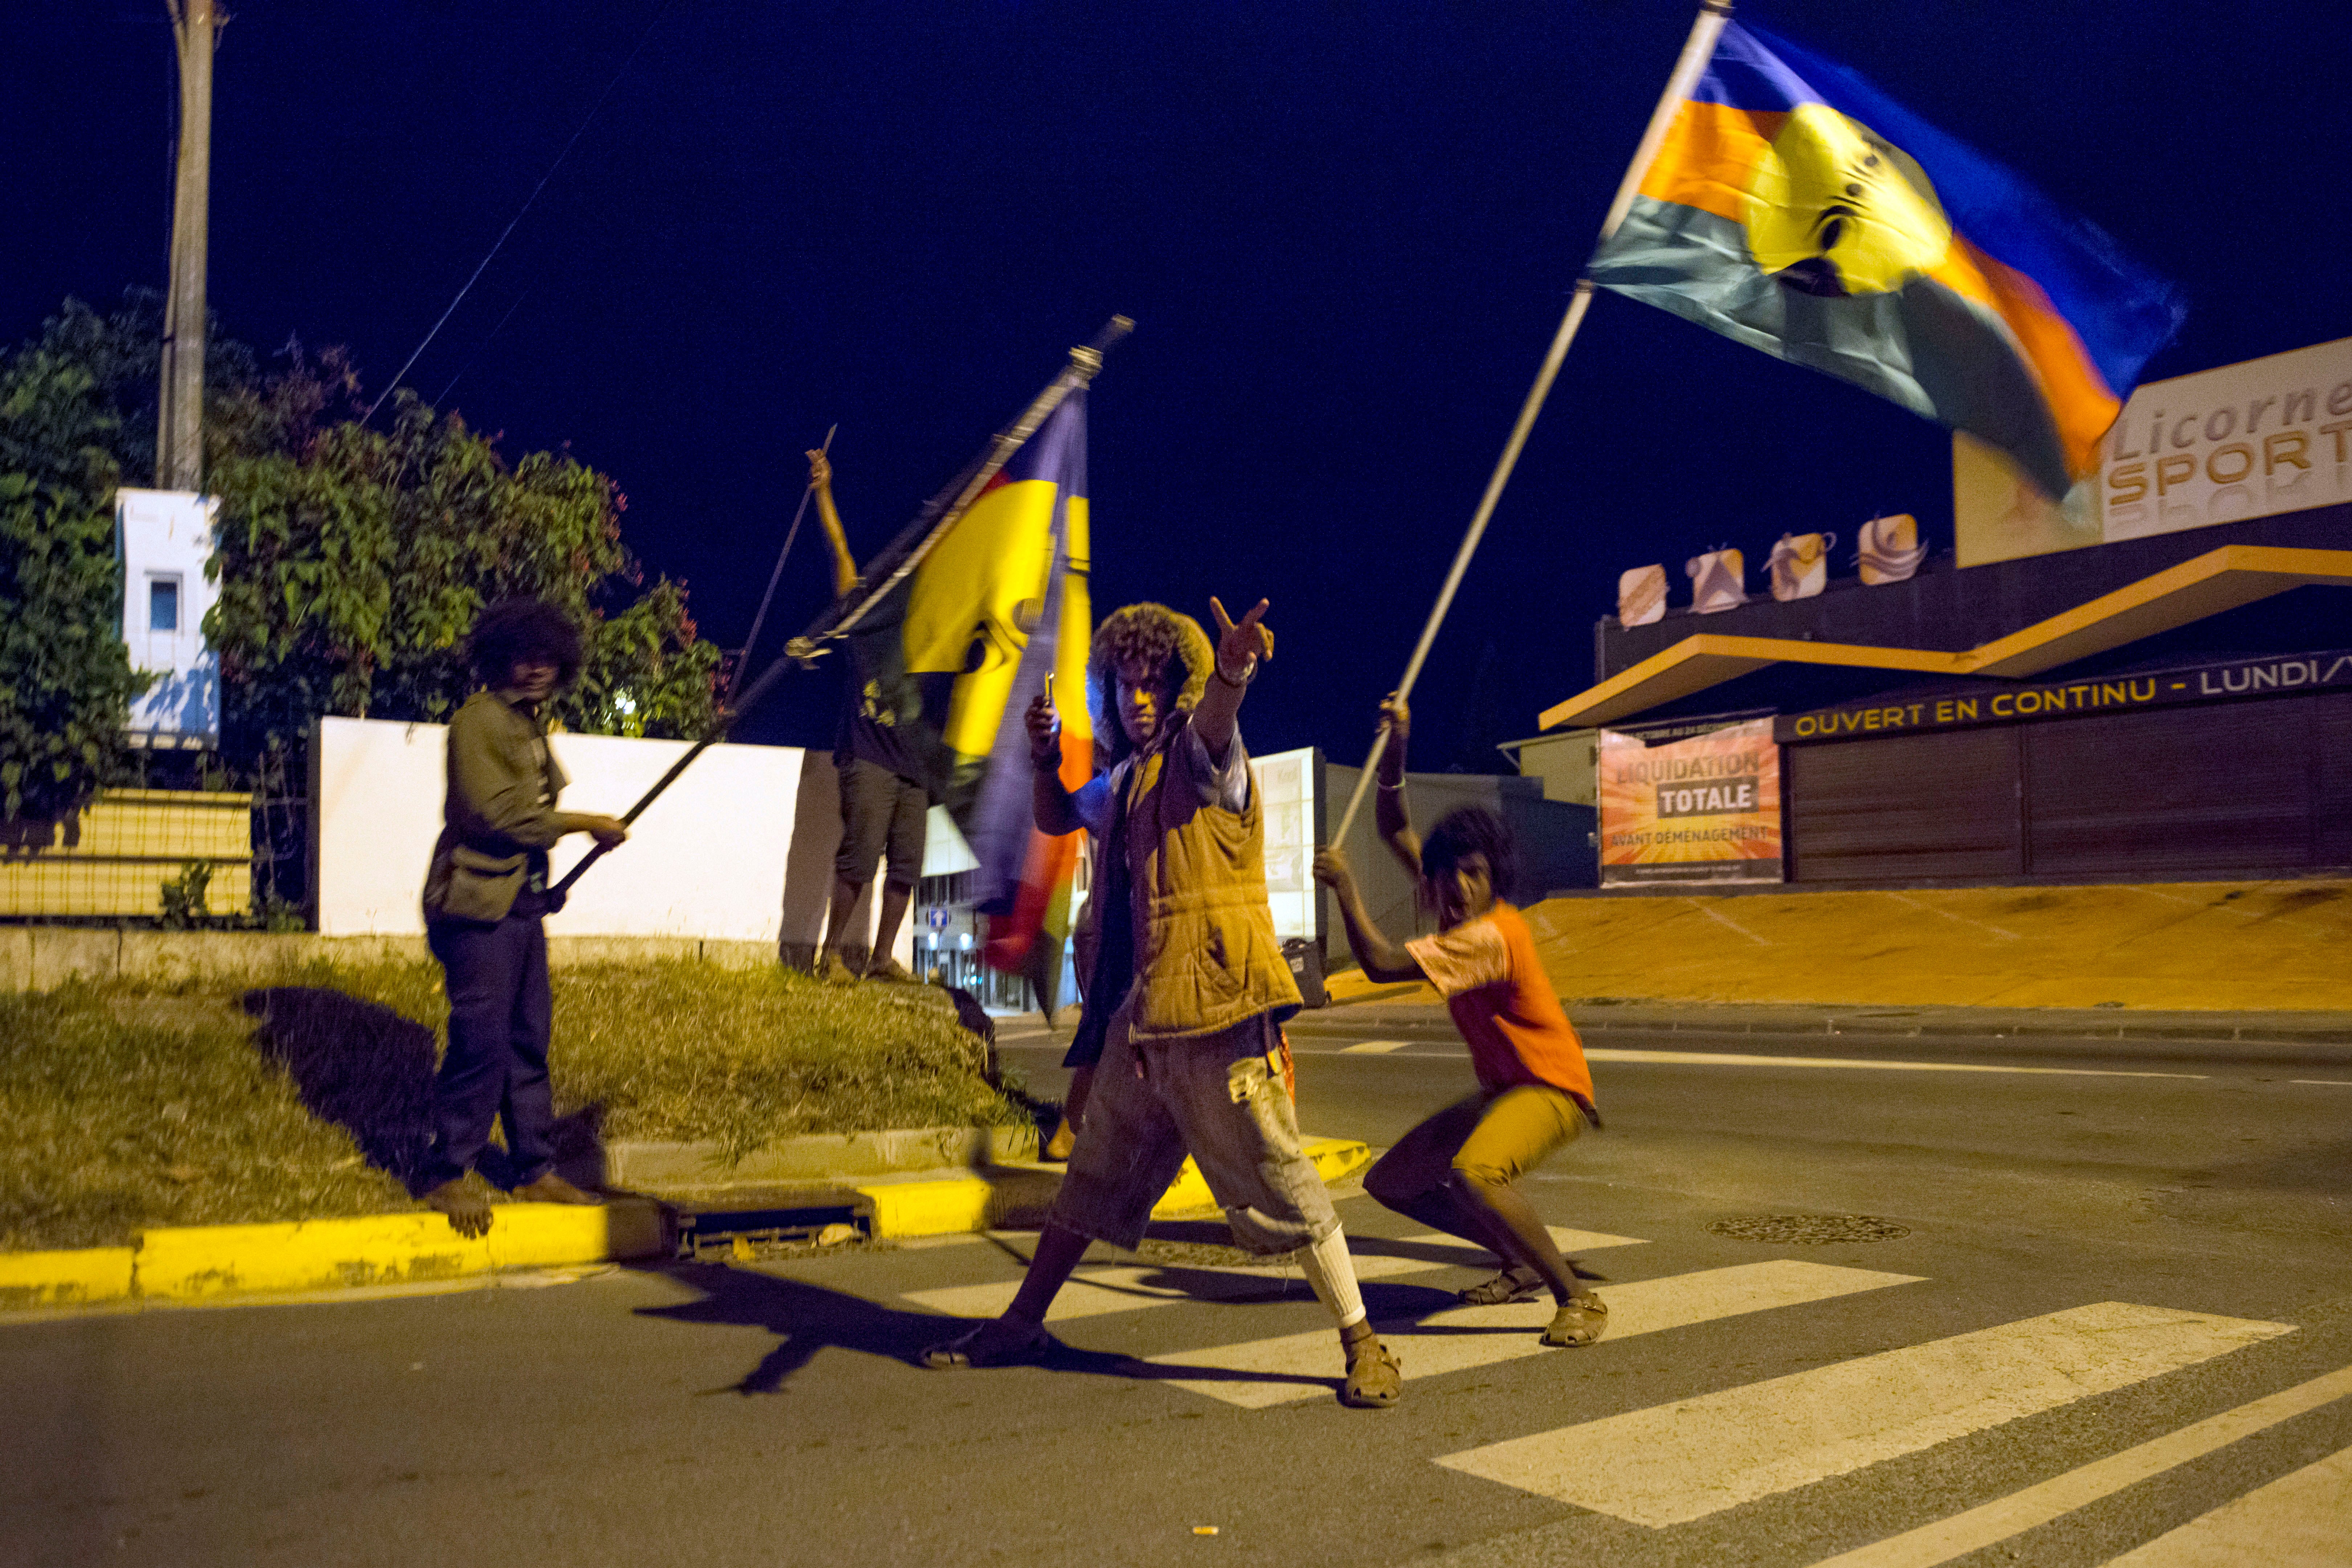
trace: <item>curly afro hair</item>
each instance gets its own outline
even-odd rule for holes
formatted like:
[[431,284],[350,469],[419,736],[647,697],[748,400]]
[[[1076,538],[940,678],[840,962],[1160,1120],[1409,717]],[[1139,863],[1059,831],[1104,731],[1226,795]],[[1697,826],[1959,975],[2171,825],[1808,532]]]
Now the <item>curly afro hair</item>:
[[583,658],[583,640],[577,625],[563,609],[537,597],[519,597],[502,601],[487,608],[477,621],[469,641],[470,662],[477,679],[492,688],[505,683],[516,664],[532,657],[546,658],[559,666],[559,688],[569,688],[578,675]]
[[1130,749],[1117,714],[1117,680],[1119,668],[1135,663],[1159,670],[1174,694],[1172,708],[1187,713],[1204,693],[1215,655],[1200,623],[1162,605],[1146,602],[1125,606],[1108,615],[1097,628],[1091,646],[1088,670],[1097,751],[1115,760]]
[[1506,900],[1514,892],[1517,870],[1515,843],[1509,827],[1498,815],[1484,806],[1467,805],[1448,813],[1437,822],[1423,840],[1421,854],[1423,876],[1433,882],[1450,873],[1462,858],[1474,854],[1485,857],[1491,870],[1494,895]]

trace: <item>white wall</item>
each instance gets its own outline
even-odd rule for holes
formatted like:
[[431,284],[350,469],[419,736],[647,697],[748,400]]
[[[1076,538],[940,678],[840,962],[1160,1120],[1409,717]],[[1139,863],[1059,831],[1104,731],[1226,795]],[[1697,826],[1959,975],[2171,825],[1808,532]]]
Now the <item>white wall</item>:
[[[163,741],[216,742],[219,731],[220,692],[217,658],[202,637],[202,620],[217,598],[217,586],[206,579],[205,567],[214,552],[212,521],[219,500],[194,493],[123,488],[117,491],[118,549],[125,568],[121,630],[132,668],[159,677],[147,693],[133,703],[127,729]],[[168,584],[176,611],[176,626],[158,627],[152,620],[157,584]]]
[[[813,948],[822,931],[839,833],[837,787],[829,755],[791,748],[723,744],[710,748],[637,820],[629,841],[582,878],[565,910],[547,921],[550,934],[753,940]],[[315,892],[320,931],[329,935],[422,932],[421,888],[440,823],[446,775],[445,726],[326,718],[314,737]],[[686,742],[562,733],[550,741],[570,780],[560,804],[566,810],[621,814],[687,750]],[[550,858],[558,878],[585,854],[589,840],[568,837]],[[871,888],[851,928],[872,932]],[[912,956],[908,930],[897,944],[902,963]]]
[[1277,938],[1286,941],[1295,938],[1319,939],[1320,887],[1311,879],[1310,866],[1317,846],[1317,789],[1320,782],[1315,750],[1305,748],[1252,758],[1253,773],[1260,797],[1264,832],[1263,850],[1268,900]]

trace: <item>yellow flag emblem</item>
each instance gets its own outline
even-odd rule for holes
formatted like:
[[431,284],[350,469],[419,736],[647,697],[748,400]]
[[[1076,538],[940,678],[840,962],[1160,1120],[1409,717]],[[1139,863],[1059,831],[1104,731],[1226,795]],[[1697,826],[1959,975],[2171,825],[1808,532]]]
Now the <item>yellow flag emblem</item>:
[[1793,109],[1758,162],[1742,205],[1742,221],[1751,253],[1764,271],[1805,292],[1827,296],[1890,292],[1943,260],[1952,243],[1952,228],[1927,177],[1914,160],[1859,122],[1822,103],[1807,102]]

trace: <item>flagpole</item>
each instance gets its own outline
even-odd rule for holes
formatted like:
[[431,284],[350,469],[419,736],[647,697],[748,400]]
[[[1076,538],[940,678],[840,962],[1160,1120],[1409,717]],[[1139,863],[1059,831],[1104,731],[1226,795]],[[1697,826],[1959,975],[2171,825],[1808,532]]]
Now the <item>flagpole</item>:
[[[1568,307],[1508,437],[1396,690],[1400,701],[1408,699],[1439,629],[1561,364],[1589,308],[1594,287],[1589,279],[1579,278]],[[1731,0],[1706,0],[1602,223],[1599,240],[1606,242],[1622,224],[1684,100],[1712,57],[1722,28],[1731,11]],[[1373,783],[1391,733],[1384,722],[1377,732],[1361,774],[1330,843],[1342,845]]]
[[987,451],[969,468],[931,499],[891,550],[897,551],[913,535],[915,542],[855,607],[829,625],[815,626],[787,644],[787,657],[804,661],[815,656],[817,643],[839,638],[854,629],[867,614],[919,565],[931,548],[963,514],[1011,458],[1074,390],[1087,385],[1101,368],[1104,354],[1133,331],[1132,319],[1115,315],[1090,343],[1071,348],[1069,366],[1035,397],[1014,421],[993,437]]
[[[786,560],[805,514],[815,487],[813,479],[806,486],[752,624],[750,633],[730,676],[726,701],[731,703],[751,651],[754,647]],[[821,449],[829,456],[830,444],[838,429],[837,423],[829,428]]]
[[[1007,461],[1074,389],[1087,384],[1101,367],[1103,354],[1133,330],[1132,319],[1115,315],[1091,343],[1070,349],[1070,365],[1009,426],[996,434],[982,458],[931,500],[900,540],[920,531],[919,542],[866,599],[840,620],[792,639],[781,656],[737,698],[732,694],[722,703],[709,730],[620,817],[625,825],[633,824],[705,750],[722,740],[736,720],[762,698],[787,668],[809,662],[817,641],[845,636],[869,609],[918,566],[931,546],[964,511]],[[559,910],[569,890],[607,850],[597,844],[550,890]],[[936,525],[926,524],[932,515],[940,519]]]

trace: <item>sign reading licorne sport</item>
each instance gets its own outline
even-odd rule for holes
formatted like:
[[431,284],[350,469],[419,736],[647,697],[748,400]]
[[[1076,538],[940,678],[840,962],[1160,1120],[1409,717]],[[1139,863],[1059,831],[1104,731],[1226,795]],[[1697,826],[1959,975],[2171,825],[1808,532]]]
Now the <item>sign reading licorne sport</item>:
[[2352,337],[2142,385],[2134,391],[2105,440],[2100,468],[2054,504],[1994,449],[1966,436],[1955,436],[1953,477],[1958,563],[1966,566],[2210,526],[2352,501]]

